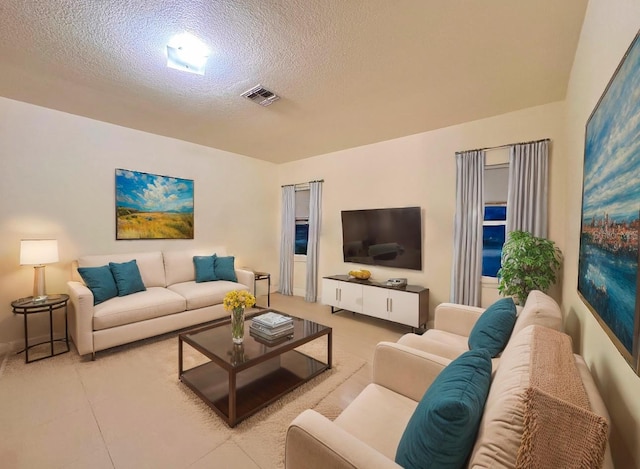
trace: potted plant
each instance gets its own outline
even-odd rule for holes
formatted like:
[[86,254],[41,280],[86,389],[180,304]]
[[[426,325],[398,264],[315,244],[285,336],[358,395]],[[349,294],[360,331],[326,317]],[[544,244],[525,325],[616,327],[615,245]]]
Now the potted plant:
[[499,282],[498,291],[505,296],[513,296],[517,303],[521,305],[525,302],[530,291],[535,290],[546,291],[556,280],[556,274],[561,264],[562,254],[560,250],[553,241],[543,238],[533,236],[530,232],[514,231],[509,233],[508,239],[503,246],[501,260],[501,267],[498,273]]

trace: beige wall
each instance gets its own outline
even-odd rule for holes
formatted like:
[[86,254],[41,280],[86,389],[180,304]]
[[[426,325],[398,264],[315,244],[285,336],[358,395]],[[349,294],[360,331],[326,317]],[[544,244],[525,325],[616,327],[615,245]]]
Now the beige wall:
[[[562,134],[564,119],[564,103],[554,103],[455,126],[328,154],[278,166],[280,184],[298,183],[324,178],[322,220],[320,239],[319,271],[320,277],[332,274],[345,274],[353,268],[368,268],[375,280],[385,280],[391,277],[407,277],[410,283],[429,287],[431,311],[436,304],[449,300],[452,251],[452,238],[455,203],[455,151],[465,150],[544,138],[552,138],[550,196],[553,201],[550,208],[550,236],[562,249],[564,242],[564,174],[565,170]],[[343,263],[340,210],[403,206],[421,206],[423,216],[423,271],[416,271]]]
[[[33,267],[19,266],[19,240],[24,237],[52,236],[59,240],[60,262],[46,267],[48,292],[65,292],[71,261],[81,254],[179,249],[192,247],[226,245],[229,253],[236,255],[238,264],[273,272],[277,266],[278,228],[277,217],[279,192],[275,165],[226,152],[96,121],[7,99],[0,98],[0,328],[0,344],[20,340],[23,336],[22,316],[11,314],[10,303],[15,298],[30,295],[33,283]],[[115,241],[114,168],[124,168],[194,180],[195,216],[195,240]],[[40,326],[34,333],[43,332]]]
[[567,330],[573,337],[576,350],[584,356],[596,380],[613,420],[614,425],[611,443],[617,467],[640,467],[640,380],[626,363],[590,312],[577,295],[577,274],[581,207],[584,140],[586,122],[640,26],[640,3],[632,0],[590,0],[570,80],[566,102],[567,114],[566,126],[568,175],[566,183],[567,220],[563,301]]

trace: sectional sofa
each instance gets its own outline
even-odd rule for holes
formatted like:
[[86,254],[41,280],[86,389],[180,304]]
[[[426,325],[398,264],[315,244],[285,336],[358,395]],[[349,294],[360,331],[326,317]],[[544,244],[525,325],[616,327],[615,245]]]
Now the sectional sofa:
[[[227,292],[234,290],[247,290],[253,293],[254,272],[233,268],[236,281],[224,280],[196,282],[196,273],[194,265],[194,256],[225,256],[225,248],[172,251],[158,251],[122,254],[90,255],[80,257],[72,268],[72,280],[67,283],[70,297],[69,320],[70,335],[80,355],[92,354],[93,359],[98,351],[187,327],[227,317],[222,302]],[[96,267],[107,266],[111,263],[127,263],[135,259],[145,290],[121,296],[116,296],[96,305],[92,291],[84,282],[77,269],[83,267]]]
[[[461,338],[468,327],[444,334],[436,333],[424,338],[405,338],[398,343],[382,342],[375,348],[372,381],[333,422],[312,410],[303,411],[289,426],[286,440],[285,463],[287,469],[438,467],[500,468],[533,467],[593,467],[614,468],[608,444],[609,418],[607,410],[584,360],[573,353],[570,337],[549,325],[558,324],[559,307],[542,292],[534,294],[529,305],[520,312],[507,343],[497,360],[486,349],[470,350]],[[450,358],[439,355],[435,351],[444,351]],[[485,312],[476,310],[476,320]],[[547,325],[536,324],[537,318]]]

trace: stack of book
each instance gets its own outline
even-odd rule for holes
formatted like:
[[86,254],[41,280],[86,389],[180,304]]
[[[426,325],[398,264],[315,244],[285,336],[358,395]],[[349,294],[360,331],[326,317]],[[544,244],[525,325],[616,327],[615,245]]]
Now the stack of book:
[[253,317],[250,329],[251,334],[265,340],[272,341],[287,337],[293,334],[294,327],[292,318],[272,311]]

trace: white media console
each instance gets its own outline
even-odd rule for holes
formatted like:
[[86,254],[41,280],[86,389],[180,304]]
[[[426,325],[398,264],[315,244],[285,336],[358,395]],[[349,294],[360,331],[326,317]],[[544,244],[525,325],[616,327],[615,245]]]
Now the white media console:
[[341,310],[345,310],[410,326],[415,329],[420,328],[425,329],[428,318],[429,288],[413,285],[408,285],[401,287],[391,287],[382,283],[378,283],[367,280],[360,280],[344,275],[334,275],[322,278],[322,291],[321,300],[323,304],[330,305],[332,314]]

